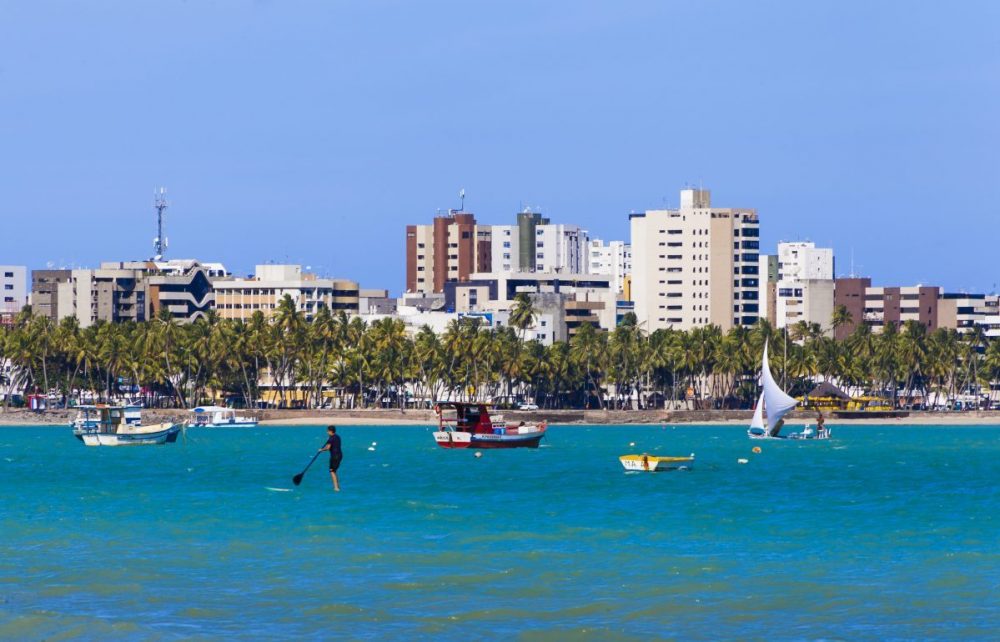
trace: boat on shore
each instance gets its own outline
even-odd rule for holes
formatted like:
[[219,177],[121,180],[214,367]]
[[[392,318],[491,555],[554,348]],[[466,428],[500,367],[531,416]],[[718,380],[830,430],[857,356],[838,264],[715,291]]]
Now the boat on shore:
[[[768,356],[768,346],[765,342],[762,360],[761,374],[762,390],[755,408],[751,424],[748,430],[748,436],[752,439],[779,439],[806,440],[829,439],[831,432],[828,428],[818,428],[814,430],[808,426],[800,432],[783,435],[779,434],[784,424],[783,417],[797,405],[798,401],[784,392],[774,379],[770,371]],[[766,409],[766,423],[764,418]]]
[[156,445],[175,442],[181,429],[181,425],[168,422],[142,426],[141,419],[137,420],[128,420],[130,407],[103,405],[84,405],[77,407],[78,415],[73,423],[74,435],[87,446]]
[[507,423],[499,416],[491,419],[488,405],[481,403],[439,402],[434,408],[438,421],[438,431],[433,433],[436,443],[443,448],[472,448],[476,449],[519,448],[537,448],[546,431],[545,422],[529,423]]
[[217,406],[201,406],[193,409],[194,417],[192,421],[187,424],[187,428],[210,427],[252,428],[258,426],[257,418],[237,415],[235,409]]
[[670,470],[691,470],[695,457],[694,452],[687,457],[667,456],[652,456],[644,453],[625,455],[618,457],[626,471],[659,472]]

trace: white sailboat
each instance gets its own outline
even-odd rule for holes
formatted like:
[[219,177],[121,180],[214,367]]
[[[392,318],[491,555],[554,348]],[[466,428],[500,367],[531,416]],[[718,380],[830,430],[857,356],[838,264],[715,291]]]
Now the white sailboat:
[[[751,438],[760,439],[782,439],[825,438],[829,436],[829,431],[823,431],[823,436],[819,436],[808,429],[802,432],[784,436],[780,434],[782,418],[796,406],[799,402],[784,392],[774,379],[769,368],[768,351],[768,346],[765,342],[763,354],[761,375],[762,391],[757,403],[748,434]],[[764,411],[766,407],[767,414],[766,423],[764,417]]]

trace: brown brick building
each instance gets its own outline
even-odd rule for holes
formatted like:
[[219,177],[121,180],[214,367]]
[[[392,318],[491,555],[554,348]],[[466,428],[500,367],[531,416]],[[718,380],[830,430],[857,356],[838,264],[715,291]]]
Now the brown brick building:
[[435,217],[432,225],[408,225],[406,229],[406,291],[411,292],[443,292],[446,283],[466,281],[471,273],[491,271],[492,257],[492,235],[490,226],[477,225],[474,214],[451,210],[447,215]]

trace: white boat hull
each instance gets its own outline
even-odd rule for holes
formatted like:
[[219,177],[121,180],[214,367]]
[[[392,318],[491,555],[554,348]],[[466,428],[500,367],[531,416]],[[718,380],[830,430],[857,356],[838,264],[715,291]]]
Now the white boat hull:
[[86,446],[121,446],[144,445],[157,445],[174,442],[181,429],[179,424],[167,423],[149,426],[129,426],[115,433],[91,432],[84,432],[78,435]]
[[210,422],[206,423],[188,423],[187,428],[199,428],[203,427],[214,428],[252,428],[258,426],[258,421],[237,421],[235,422],[230,422],[214,423]]
[[751,439],[760,440],[826,440],[831,438],[831,430],[828,429],[820,433],[807,429],[802,432],[773,436],[756,432],[755,433],[752,427],[748,434]]

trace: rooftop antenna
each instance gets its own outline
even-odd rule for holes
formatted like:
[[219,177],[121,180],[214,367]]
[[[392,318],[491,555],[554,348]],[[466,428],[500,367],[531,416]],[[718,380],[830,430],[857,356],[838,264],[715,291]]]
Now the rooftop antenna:
[[464,212],[465,189],[461,187],[459,194],[461,202],[460,209],[459,211]]
[[153,260],[157,261],[162,259],[168,246],[168,242],[163,233],[164,213],[168,206],[168,203],[165,196],[167,190],[163,187],[159,187],[158,191],[154,190],[154,207],[157,212],[157,236],[153,239],[154,253]]

